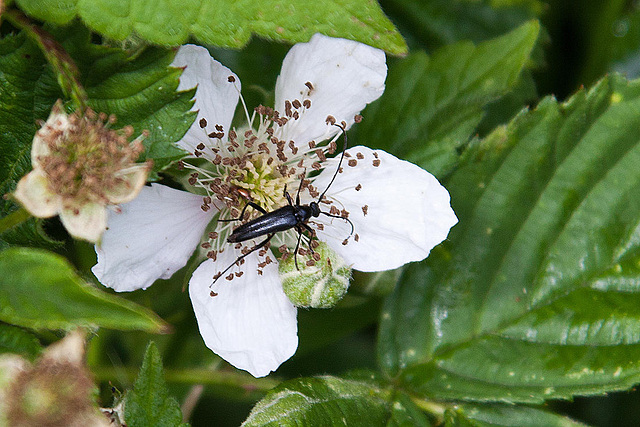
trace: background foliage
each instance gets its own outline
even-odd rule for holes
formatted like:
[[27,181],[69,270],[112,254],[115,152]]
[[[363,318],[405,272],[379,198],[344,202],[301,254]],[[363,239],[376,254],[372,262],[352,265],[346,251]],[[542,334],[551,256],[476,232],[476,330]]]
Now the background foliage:
[[[0,200],[0,268],[0,353],[18,353],[31,360],[72,326],[92,327],[87,363],[100,387],[100,405],[111,406],[124,398],[128,425],[254,425],[481,425],[637,425],[640,395],[630,390],[640,381],[640,80],[640,14],[635,1],[546,2],[531,0],[420,0],[284,2],[278,0],[159,2],[124,0],[117,3],[85,0],[18,0],[6,3],[0,33],[0,193],[11,193],[20,177],[30,170],[29,154],[37,120],[45,119],[56,98],[74,98],[64,83],[77,78],[86,90],[87,103],[97,110],[116,114],[119,123],[150,130],[145,156],[154,159],[154,179],[166,178],[162,171],[180,156],[173,145],[191,124],[191,92],[176,93],[180,70],[169,69],[177,45],[191,40],[208,46],[216,57],[240,76],[247,105],[269,104],[281,62],[291,43],[306,40],[315,32],[358,40],[388,51],[389,72],[385,94],[363,112],[365,120],[350,132],[350,142],[383,149],[432,171],[450,191],[459,223],[428,259],[389,273],[357,274],[347,297],[332,310],[298,310],[300,344],[296,355],[271,376],[259,380],[229,367],[203,346],[187,294],[182,292],[184,271],[143,291],[116,296],[99,285],[89,270],[96,260],[92,246],[69,238],[56,220],[20,222],[18,207],[8,198]],[[78,67],[69,70],[57,55],[43,55],[38,36],[18,18],[22,12],[53,37]]]

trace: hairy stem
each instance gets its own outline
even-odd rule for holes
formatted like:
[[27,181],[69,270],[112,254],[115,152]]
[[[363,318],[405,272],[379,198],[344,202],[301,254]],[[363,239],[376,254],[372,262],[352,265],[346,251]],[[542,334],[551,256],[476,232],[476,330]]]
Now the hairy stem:
[[82,113],[86,111],[88,97],[79,80],[79,73],[76,65],[62,46],[46,31],[32,22],[29,18],[20,11],[15,9],[4,11],[3,17],[17,27],[24,31],[30,39],[36,43],[51,66],[57,78],[58,83],[66,97],[70,98],[74,103],[76,108]]

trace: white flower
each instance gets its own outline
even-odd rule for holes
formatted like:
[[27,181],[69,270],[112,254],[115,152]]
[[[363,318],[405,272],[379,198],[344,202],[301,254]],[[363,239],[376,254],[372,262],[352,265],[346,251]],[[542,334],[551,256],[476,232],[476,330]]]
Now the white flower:
[[105,117],[97,117],[92,111],[83,116],[76,113],[68,116],[64,111],[60,100],[54,106],[48,119],[34,137],[31,154],[32,170],[19,181],[14,196],[33,216],[44,218],[51,217],[58,214],[67,231],[74,237],[94,242],[98,241],[107,225],[107,205],[130,202],[145,184],[151,163],[134,163],[144,148],[139,139],[127,142],[133,130],[130,126],[115,132],[102,123]]
[[[193,155],[183,166],[191,171],[186,192],[155,184],[144,188],[139,197],[112,215],[101,245],[96,247],[98,262],[92,271],[102,283],[120,292],[149,287],[157,278],[167,278],[184,265],[199,243],[209,256],[195,271],[188,287],[201,334],[207,346],[231,364],[256,376],[265,376],[294,354],[298,344],[296,309],[283,292],[275,255],[266,249],[256,250],[212,285],[213,279],[264,237],[233,247],[226,239],[239,222],[212,222],[213,218],[234,219],[249,199],[269,212],[288,203],[283,195],[285,186],[294,200],[301,185],[300,204],[310,204],[327,188],[337,168],[339,156],[327,159],[326,154],[339,153],[337,142],[343,131],[325,120],[331,115],[348,129],[363,108],[382,94],[387,71],[384,52],[356,42],[316,35],[309,42],[295,45],[286,56],[276,86],[276,111],[261,106],[248,121],[256,126],[233,130],[229,127],[239,98],[240,82],[236,75],[209,56],[204,47],[182,46],[173,65],[186,67],[181,78],[180,89],[197,88],[195,108],[199,118],[178,144]],[[448,193],[429,172],[384,152],[360,146],[349,149],[341,170],[320,204],[324,212],[348,217],[355,230],[352,236],[349,220],[321,215],[308,222],[318,237],[359,271],[378,271],[396,268],[408,262],[425,259],[432,248],[443,240],[457,220],[451,208]],[[276,247],[294,249],[299,236],[295,230],[276,233],[271,243]],[[309,238],[304,238],[300,247],[309,247]],[[261,214],[249,208],[254,217]]]

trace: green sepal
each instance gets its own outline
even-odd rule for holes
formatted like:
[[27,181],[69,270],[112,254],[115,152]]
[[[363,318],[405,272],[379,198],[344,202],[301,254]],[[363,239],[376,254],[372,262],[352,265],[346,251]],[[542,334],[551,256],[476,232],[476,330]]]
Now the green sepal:
[[318,242],[318,246],[314,250],[315,254],[308,253],[304,256],[290,254],[279,261],[279,272],[284,292],[292,303],[297,307],[330,308],[336,305],[347,292],[351,276],[351,269],[338,254],[333,251],[323,242]]

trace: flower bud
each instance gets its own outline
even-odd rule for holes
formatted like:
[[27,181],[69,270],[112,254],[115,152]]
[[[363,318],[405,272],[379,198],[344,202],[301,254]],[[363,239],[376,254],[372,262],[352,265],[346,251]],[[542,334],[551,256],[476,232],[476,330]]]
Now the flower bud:
[[351,275],[351,268],[332,250],[324,242],[319,242],[313,253],[297,256],[299,271],[296,267],[294,254],[290,254],[280,261],[279,270],[284,292],[295,306],[301,307],[324,308],[330,308],[336,305],[346,293],[349,286]]

